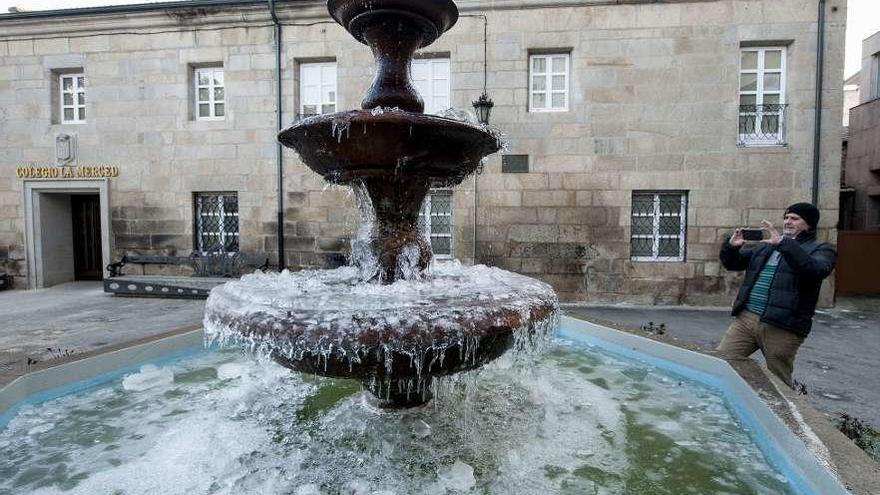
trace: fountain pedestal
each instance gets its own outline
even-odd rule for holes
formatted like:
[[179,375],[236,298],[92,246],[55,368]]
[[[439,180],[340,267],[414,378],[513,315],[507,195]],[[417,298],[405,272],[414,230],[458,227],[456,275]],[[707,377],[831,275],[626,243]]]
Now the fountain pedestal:
[[370,245],[378,257],[381,283],[392,283],[398,279],[407,279],[411,273],[421,273],[428,268],[433,256],[429,242],[419,229],[419,213],[425,197],[429,190],[429,184],[424,180],[407,181],[403,178],[363,178],[363,185],[371,201],[371,205],[375,214],[375,232]]

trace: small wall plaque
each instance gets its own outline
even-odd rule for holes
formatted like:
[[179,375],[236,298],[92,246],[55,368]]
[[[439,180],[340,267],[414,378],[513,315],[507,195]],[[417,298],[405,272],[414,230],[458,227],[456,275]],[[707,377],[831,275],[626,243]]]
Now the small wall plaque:
[[56,162],[58,166],[71,166],[75,164],[76,154],[76,136],[68,134],[62,133],[57,135],[55,140]]
[[502,173],[529,173],[529,166],[528,155],[502,155]]

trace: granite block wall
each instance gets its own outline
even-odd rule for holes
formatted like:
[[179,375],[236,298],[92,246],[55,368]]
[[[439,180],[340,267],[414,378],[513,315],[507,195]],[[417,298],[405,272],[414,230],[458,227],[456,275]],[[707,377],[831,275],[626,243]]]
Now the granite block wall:
[[[500,155],[487,158],[481,174],[464,182],[454,192],[454,253],[465,262],[489,263],[552,282],[563,300],[660,304],[728,304],[740,279],[719,266],[716,252],[724,233],[739,225],[755,225],[763,218],[780,219],[786,205],[811,198],[816,33],[815,2],[804,0],[724,0],[631,3],[535,1],[525,10],[517,2],[465,0],[458,23],[425,53],[450,57],[453,107],[466,108],[483,90],[483,17],[488,21],[488,88],[495,105],[491,124],[506,133],[506,153],[529,155],[528,173],[502,173]],[[79,164],[111,163],[120,166],[120,176],[110,180],[114,258],[124,253],[187,254],[193,247],[193,192],[237,190],[240,203],[241,249],[266,253],[276,262],[277,205],[273,33],[265,7],[254,6],[162,11],[43,21],[1,21],[0,55],[0,264],[19,277],[25,276],[22,183],[13,172],[20,163],[53,164],[55,135],[61,132],[77,134]],[[322,266],[344,253],[360,219],[351,195],[345,188],[328,187],[288,150],[283,150],[285,260],[293,269]],[[282,121],[293,122],[298,108],[299,63],[334,60],[338,63],[338,109],[356,108],[373,75],[372,55],[324,14],[322,1],[282,6]],[[787,48],[787,145],[777,147],[737,147],[739,56],[741,44],[784,44]],[[631,193],[664,190],[688,191],[687,256],[684,262],[635,262],[630,255]],[[827,16],[820,199],[823,216],[821,236],[833,241],[838,192],[845,0],[831,0]],[[555,49],[571,53],[570,111],[534,114],[528,111],[528,54]],[[194,121],[191,99],[192,67],[222,63],[226,76],[227,114],[223,121]],[[87,123],[64,126],[53,120],[53,73],[82,67],[88,81]]]

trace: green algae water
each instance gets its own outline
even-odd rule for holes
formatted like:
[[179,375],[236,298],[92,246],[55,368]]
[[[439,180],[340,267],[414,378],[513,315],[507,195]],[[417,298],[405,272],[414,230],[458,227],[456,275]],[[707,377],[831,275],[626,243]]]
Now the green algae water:
[[559,340],[538,356],[505,356],[477,372],[440,381],[431,404],[417,409],[390,411],[377,409],[357,382],[306,376],[229,351],[204,353],[163,367],[149,367],[104,386],[32,406],[25,406],[0,434],[0,494],[45,493],[96,494],[263,494],[326,495],[491,494],[794,494],[783,477],[772,468],[719,394],[698,384],[682,380],[657,369]]

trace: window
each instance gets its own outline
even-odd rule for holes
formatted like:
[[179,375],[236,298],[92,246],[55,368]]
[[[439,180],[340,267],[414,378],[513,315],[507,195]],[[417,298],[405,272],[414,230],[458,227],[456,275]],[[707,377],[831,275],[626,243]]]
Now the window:
[[85,90],[85,78],[83,73],[74,73],[70,74],[60,74],[61,108],[61,123],[84,123],[86,118],[85,103],[86,99]]
[[442,189],[433,189],[426,198],[420,213],[420,227],[430,240],[434,255],[438,258],[451,258],[453,254],[452,243],[452,217],[453,195],[452,190]]
[[786,104],[785,99],[785,72],[786,50],[783,46],[769,48],[746,48],[741,51],[741,61],[739,103],[739,129],[738,144],[743,145],[784,145],[784,125]]
[[869,210],[866,214],[865,224],[865,228],[869,230],[875,230],[880,229],[880,197],[873,195],[869,197]]
[[876,99],[880,98],[880,53],[872,55],[873,81],[873,91],[871,94],[871,99]]
[[337,102],[337,65],[334,61],[325,63],[305,63],[300,65],[300,103],[299,112],[302,117],[336,112]]
[[207,67],[194,69],[195,97],[196,120],[221,120],[225,118],[225,100],[224,71],[222,67]]
[[450,108],[450,62],[448,58],[430,58],[428,59],[416,59],[412,61],[412,79],[415,87],[425,102],[425,114],[438,114]]
[[569,54],[549,54],[545,55],[530,55],[530,88],[529,111],[536,112],[568,111],[569,100],[569,72],[570,58]]
[[239,214],[237,192],[201,192],[195,194],[195,242],[198,252],[237,252],[239,248]]
[[685,261],[686,231],[687,193],[677,192],[639,192],[632,195],[631,240],[631,259],[637,261]]

